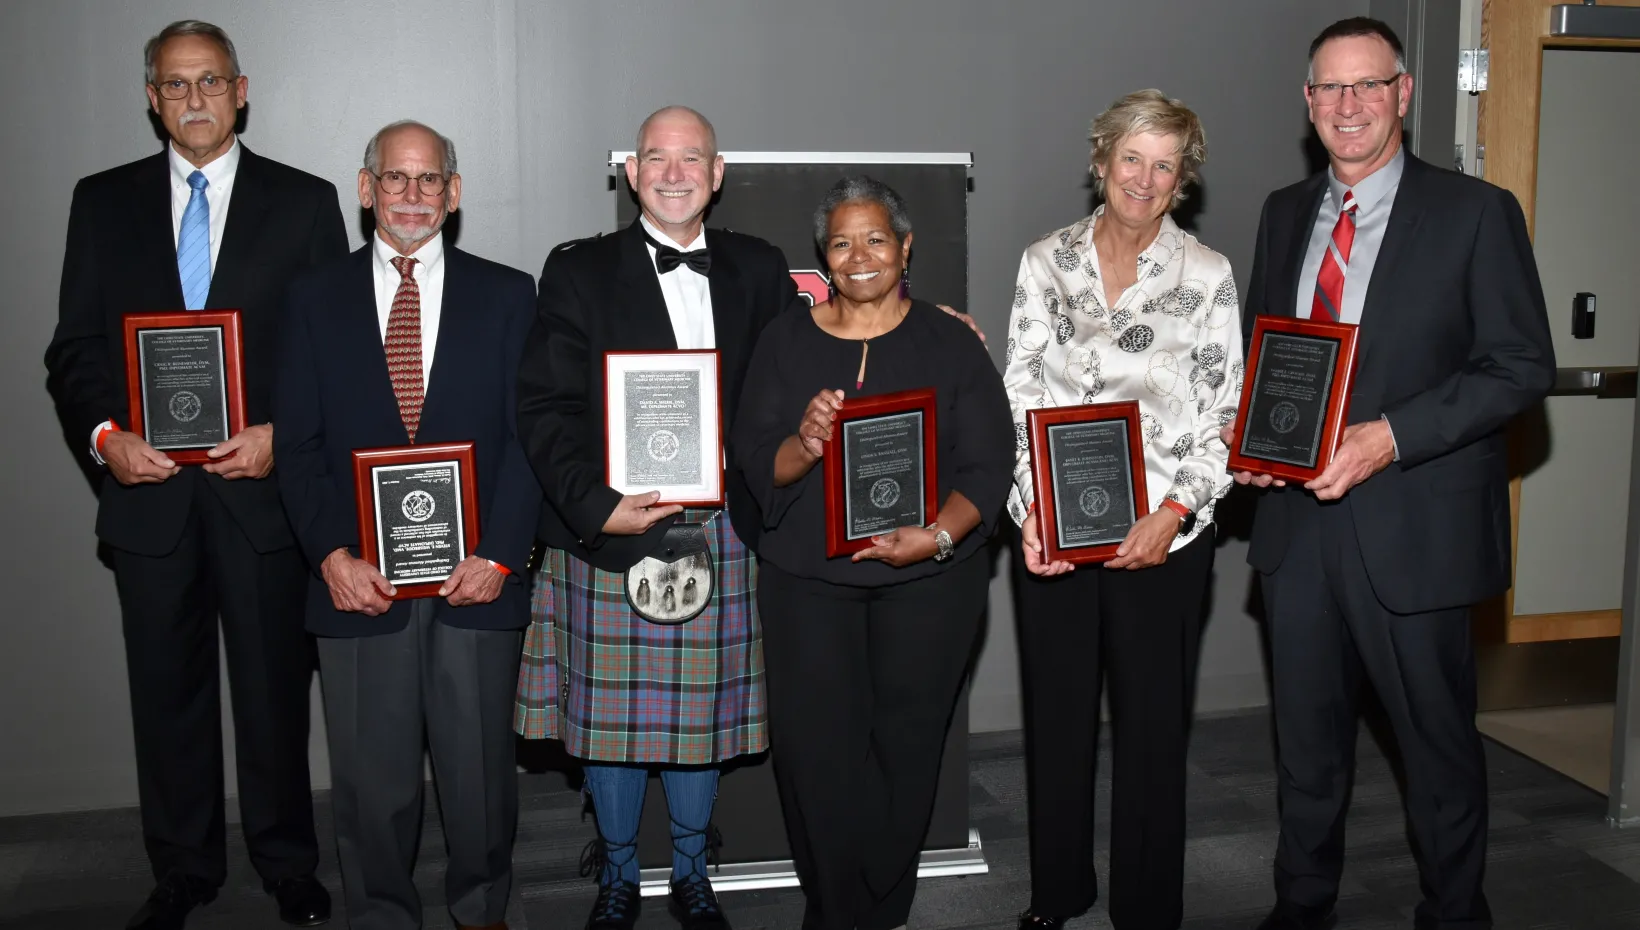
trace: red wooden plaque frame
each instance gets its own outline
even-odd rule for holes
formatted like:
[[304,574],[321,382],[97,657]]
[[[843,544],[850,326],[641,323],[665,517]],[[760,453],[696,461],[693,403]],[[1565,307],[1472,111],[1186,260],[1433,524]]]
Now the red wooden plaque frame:
[[[128,398],[128,428],[147,441],[143,410],[140,359],[138,334],[144,331],[174,328],[218,327],[222,330],[229,438],[244,430],[246,420],[243,363],[242,329],[239,309],[124,314],[123,320]],[[207,448],[161,450],[174,462],[181,465],[195,465],[210,462]]]
[[1049,454],[1048,427],[1069,423],[1125,421],[1127,428],[1135,522],[1150,512],[1143,454],[1144,449],[1139,406],[1136,401],[1118,402],[1035,409],[1028,411],[1027,421],[1039,533],[1045,562],[1063,561],[1075,564],[1095,564],[1107,561],[1115,556],[1121,542],[1062,548],[1057,543],[1057,511],[1055,507],[1055,488]]
[[844,422],[921,411],[923,415],[924,508],[926,522],[935,522],[938,509],[936,392],[931,387],[864,397],[845,399],[834,420],[832,439],[826,442],[823,459],[826,515],[827,558],[849,555],[873,547],[871,536],[849,541],[846,527],[847,511],[843,498],[845,491],[842,439]]
[[659,504],[676,504],[697,508],[716,508],[726,505],[726,482],[723,435],[724,413],[723,405],[721,350],[696,350],[612,351],[604,353],[604,421],[606,484],[618,490],[620,486],[615,479],[610,451],[615,438],[611,433],[610,424],[614,416],[611,393],[609,389],[612,359],[624,357],[664,356],[711,356],[715,379],[714,389],[717,406],[717,431],[711,454],[716,463],[718,494],[715,498],[689,499],[669,497],[663,489]]
[[[372,470],[380,466],[424,464],[458,461],[462,474],[461,486],[458,490],[463,508],[462,528],[465,549],[456,560],[457,564],[475,552],[479,539],[479,520],[477,502],[475,460],[475,443],[465,442],[363,449],[352,452],[361,555],[362,559],[381,569],[380,542],[376,535],[376,497],[371,476]],[[398,585],[393,600],[436,596],[442,580]]]
[[[1350,398],[1357,362],[1358,329],[1356,325],[1283,316],[1259,315],[1255,319],[1247,357],[1243,389],[1237,410],[1235,445],[1230,451],[1228,465],[1230,471],[1248,471],[1300,483],[1315,479],[1325,470],[1337,448],[1348,416]],[[1246,441],[1246,425],[1253,395],[1265,334],[1271,332],[1336,340],[1339,345],[1332,382],[1324,406],[1325,413],[1316,465],[1308,467],[1256,457],[1241,451]]]

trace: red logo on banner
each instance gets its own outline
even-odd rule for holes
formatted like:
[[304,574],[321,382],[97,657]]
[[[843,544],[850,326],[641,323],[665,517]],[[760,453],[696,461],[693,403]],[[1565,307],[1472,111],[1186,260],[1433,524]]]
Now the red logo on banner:
[[800,295],[806,300],[810,307],[823,303],[829,299],[829,281],[821,272],[813,270],[797,270],[789,273]]

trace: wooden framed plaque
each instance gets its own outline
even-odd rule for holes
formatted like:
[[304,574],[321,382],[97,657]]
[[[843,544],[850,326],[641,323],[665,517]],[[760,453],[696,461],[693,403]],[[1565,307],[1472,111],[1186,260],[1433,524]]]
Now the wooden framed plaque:
[[207,450],[239,433],[245,426],[242,331],[239,310],[215,310],[128,314],[123,317],[130,430],[179,464],[202,464],[210,461]]
[[835,418],[832,439],[827,442],[823,459],[825,488],[827,557],[847,556],[873,546],[872,537],[905,526],[926,526],[937,517],[936,393],[932,388],[845,399]]
[[1149,513],[1139,406],[1136,401],[1030,409],[1027,420],[1037,516],[1044,562],[1064,561],[1076,564],[1101,563],[1113,558],[1134,523]]
[[718,350],[671,350],[651,352],[605,352],[605,416],[607,485],[624,494],[660,491],[660,502],[697,507],[717,507],[725,504],[720,359]]
[[476,548],[479,529],[473,442],[356,450],[352,452],[362,559],[376,566],[396,589],[394,600],[435,596],[439,587]]
[[1247,471],[1297,482],[1306,482],[1322,474],[1337,448],[1347,418],[1351,388],[1355,372],[1358,329],[1355,325],[1282,316],[1256,316],[1247,358],[1247,375],[1236,418],[1235,448],[1231,448],[1227,467],[1232,471]]

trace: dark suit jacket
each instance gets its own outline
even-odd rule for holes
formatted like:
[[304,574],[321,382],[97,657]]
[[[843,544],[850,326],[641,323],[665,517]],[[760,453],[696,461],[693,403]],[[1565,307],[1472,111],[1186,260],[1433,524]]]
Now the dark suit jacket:
[[[347,547],[357,556],[360,542],[351,452],[355,449],[406,445],[409,441],[391,384],[378,319],[372,269],[373,242],[342,260],[307,273],[291,285],[279,352],[274,404],[280,488],[300,545],[314,572],[309,584],[306,626],[318,636],[359,636],[396,632],[408,622],[409,601],[397,602],[387,614],[375,618],[336,610],[317,567],[336,548]],[[453,626],[477,629],[515,629],[528,624],[529,592],[526,569],[541,501],[540,489],[518,443],[514,423],[519,352],[532,315],[534,284],[526,274],[460,251],[446,242],[444,287],[438,336],[416,439],[419,444],[474,441],[480,528],[475,553],[511,569],[501,595],[489,604],[456,608],[437,600],[438,619]]]
[[[519,382],[519,434],[549,503],[539,531],[540,539],[606,571],[624,571],[653,551],[670,520],[663,520],[643,536],[606,536],[601,529],[622,495],[606,484],[603,360],[606,351],[652,351],[678,348],[670,319],[639,221],[612,235],[563,244],[550,253],[542,272],[535,321],[525,346]],[[767,241],[714,228],[707,237],[713,261],[709,277],[716,346],[720,352],[724,436],[731,434],[744,378],[759,333],[778,312],[801,305],[783,254]],[[726,480],[729,513],[738,536],[755,549],[762,518],[740,472],[730,464]]]
[[[88,443],[94,426],[108,419],[129,427],[122,317],[127,313],[184,309],[171,216],[170,166],[163,152],[80,180],[73,195],[61,282],[58,324],[45,357],[49,388],[70,437]],[[252,153],[244,144],[206,307],[242,311],[247,424],[268,423],[277,323],[288,281],[303,269],[346,255],[347,241],[335,187],[331,183]],[[164,483],[126,487],[104,476],[96,527],[99,538],[117,548],[151,557],[174,550],[187,519],[196,481],[204,481],[217,493],[257,551],[268,552],[294,544],[273,479],[226,481],[195,467],[187,467]],[[77,445],[74,454],[88,455],[85,445]]]
[[[1425,164],[1409,154],[1366,297],[1358,338],[1358,372],[1351,397],[1349,423],[1388,418],[1399,450],[1399,461],[1350,490],[1341,505],[1351,507],[1362,557],[1378,599],[1393,612],[1412,613],[1468,605],[1503,592],[1510,578],[1510,524],[1504,427],[1512,417],[1542,400],[1553,382],[1555,365],[1543,294],[1522,212],[1512,194],[1493,185]],[[1244,322],[1248,335],[1256,314],[1293,316],[1299,287],[1314,286],[1297,278],[1328,182],[1324,173],[1269,195],[1261,218]],[[1290,521],[1315,510],[1300,506],[1301,487],[1264,492],[1255,519],[1248,562],[1266,574],[1278,569],[1287,550]]]

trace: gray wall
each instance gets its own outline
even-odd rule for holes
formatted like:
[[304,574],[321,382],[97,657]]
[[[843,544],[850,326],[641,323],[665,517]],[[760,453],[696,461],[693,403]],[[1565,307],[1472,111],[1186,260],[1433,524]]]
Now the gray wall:
[[[13,603],[0,637],[0,814],[130,804],[135,791],[123,656],[111,576],[95,558],[94,504],[52,414],[39,358],[52,330],[68,203],[75,178],[158,150],[144,110],[139,57],[142,40],[170,20],[194,15],[220,23],[235,36],[251,85],[247,146],[336,181],[346,216],[354,216],[353,177],[368,132],[389,120],[413,115],[454,136],[466,184],[461,246],[535,273],[552,243],[610,228],[614,217],[604,153],[629,147],[636,122],[662,102],[689,102],[712,116],[727,150],[974,151],[969,307],[1000,348],[1019,251],[1031,238],[1087,213],[1085,138],[1088,120],[1121,92],[1154,85],[1188,101],[1204,118],[1212,151],[1194,223],[1204,241],[1228,255],[1245,285],[1258,211],[1266,191],[1304,176],[1306,123],[1299,93],[1307,41],[1327,21],[1367,11],[1367,0],[1156,0],[1141,4],[1072,0],[795,3],[770,0],[567,0],[549,5],[508,0],[299,0],[287,3],[40,0],[8,5],[0,77],[13,90],[0,105],[13,212],[1,235],[8,336],[0,345],[6,454],[3,474],[10,539],[0,578]],[[1210,710],[1266,701],[1258,628],[1244,610],[1249,584],[1243,540],[1222,543],[1202,667],[1201,705]],[[993,586],[991,626],[974,685],[972,726],[980,730],[1019,726],[1018,672],[1007,584]],[[314,730],[315,783],[329,782],[322,730]]]

